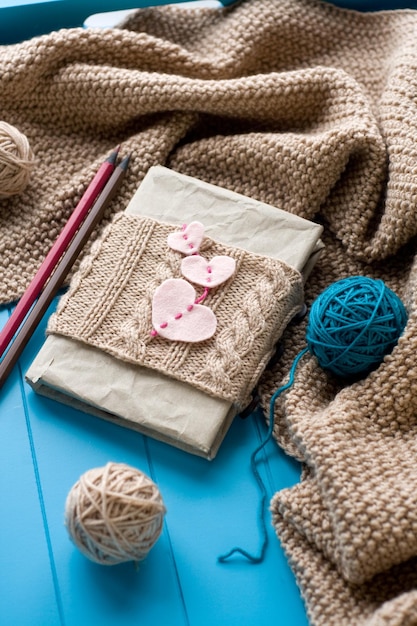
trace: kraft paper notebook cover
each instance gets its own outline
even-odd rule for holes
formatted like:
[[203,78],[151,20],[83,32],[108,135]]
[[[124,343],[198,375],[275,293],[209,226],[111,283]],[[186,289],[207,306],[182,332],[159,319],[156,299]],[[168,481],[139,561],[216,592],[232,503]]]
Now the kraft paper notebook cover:
[[[73,406],[81,410],[126,426],[195,454],[211,459],[215,456],[232,420],[240,408],[226,394],[218,397],[191,383],[160,371],[157,363],[152,367],[139,365],[114,356],[111,352],[51,330],[54,324],[50,322],[46,341],[26,374],[26,379],[37,392]],[[150,169],[125,211],[126,216],[138,216],[128,219],[157,222],[159,228],[179,229],[182,224],[197,220],[205,225],[205,234],[214,246],[223,244],[254,255],[258,259],[269,258],[286,264],[306,279],[322,247],[320,239],[322,228],[318,225],[271,206],[175,172],[160,165]]]

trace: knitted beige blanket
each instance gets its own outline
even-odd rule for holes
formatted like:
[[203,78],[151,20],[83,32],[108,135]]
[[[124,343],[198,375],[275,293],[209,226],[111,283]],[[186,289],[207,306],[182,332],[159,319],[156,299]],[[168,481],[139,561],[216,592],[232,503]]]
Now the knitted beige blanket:
[[[325,225],[326,250],[308,282],[306,296],[308,303],[333,280],[358,273],[381,278],[402,298],[409,310],[409,322],[398,346],[377,370],[355,385],[341,385],[319,369],[313,357],[304,359],[298,370],[294,387],[278,402],[275,435],[278,444],[304,464],[301,484],[276,494],[272,503],[273,521],[304,596],[311,625],[320,626],[417,625],[417,313],[415,303],[417,275],[414,261],[417,227],[417,12],[405,11],[364,14],[341,10],[316,0],[246,0],[226,9],[185,9],[174,7],[141,10],[120,30],[74,30],[58,32],[22,44],[0,48],[0,118],[26,133],[38,160],[29,186],[19,198],[0,201],[0,298],[3,303],[19,297],[97,167],[118,142],[133,155],[129,176],[111,211],[123,210],[150,165],[159,164],[254,197]],[[265,408],[273,391],[285,380],[292,360],[304,344],[304,325],[286,332],[284,358],[263,379],[261,390]]]

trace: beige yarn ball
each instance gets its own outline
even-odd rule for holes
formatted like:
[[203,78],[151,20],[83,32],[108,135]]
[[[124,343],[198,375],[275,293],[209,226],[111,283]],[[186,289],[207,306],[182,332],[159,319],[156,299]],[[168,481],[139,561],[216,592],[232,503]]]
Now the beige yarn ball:
[[3,121],[0,121],[0,198],[6,198],[20,193],[27,187],[34,164],[34,156],[28,140],[26,136],[13,126]]
[[94,562],[105,565],[113,565],[129,561],[139,561],[144,559],[161,534],[164,516],[166,511],[161,495],[156,485],[146,474],[126,464],[111,462],[100,468],[95,468],[84,473],[71,489],[67,497],[65,511],[65,524],[71,539],[84,555]]

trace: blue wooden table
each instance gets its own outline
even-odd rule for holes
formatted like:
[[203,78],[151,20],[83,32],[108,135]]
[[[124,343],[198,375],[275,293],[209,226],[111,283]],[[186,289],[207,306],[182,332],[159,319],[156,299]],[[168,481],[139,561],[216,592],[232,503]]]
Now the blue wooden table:
[[[24,381],[24,374],[43,341],[49,310],[0,393],[0,553],[1,557],[0,596],[0,626],[228,626],[307,625],[305,611],[293,576],[268,518],[269,546],[263,564],[254,565],[238,558],[226,564],[218,564],[217,557],[237,545],[257,554],[260,541],[257,514],[260,495],[250,468],[250,455],[265,435],[265,424],[258,414],[235,420],[215,460],[210,462],[36,395]],[[137,570],[132,563],[111,567],[97,566],[80,554],[69,539],[64,524],[64,509],[67,493],[82,473],[91,468],[105,465],[109,461],[127,463],[144,471],[158,484],[167,508],[163,534]],[[59,27],[81,25],[86,16],[96,11],[127,9],[146,3],[140,0],[0,0],[0,43],[9,43]],[[266,447],[259,467],[270,497],[279,489],[297,483],[300,467],[271,442]],[[417,2],[396,0],[336,0],[335,4],[355,9],[416,8]],[[10,308],[0,309],[0,327],[5,324]]]
[[[2,505],[0,521],[0,547],[2,574],[0,578],[0,626],[166,626],[265,626],[272,623],[295,626],[307,626],[305,612],[293,577],[268,518],[269,545],[264,563],[255,565],[239,558],[222,565],[216,559],[236,544],[258,554],[260,542],[257,514],[259,499],[258,488],[250,470],[249,457],[265,433],[264,421],[257,415],[235,421],[215,460],[208,461],[36,395],[23,380],[24,373],[41,345],[49,311],[0,394],[0,494]],[[94,564],[84,557],[71,542],[64,525],[64,506],[68,491],[82,473],[91,468],[103,466],[108,461],[125,462],[146,472],[158,484],[167,508],[163,534],[137,570],[133,563],[109,567]],[[270,496],[278,489],[299,481],[299,467],[270,442],[259,466]],[[6,322],[8,309],[0,311],[0,326]]]

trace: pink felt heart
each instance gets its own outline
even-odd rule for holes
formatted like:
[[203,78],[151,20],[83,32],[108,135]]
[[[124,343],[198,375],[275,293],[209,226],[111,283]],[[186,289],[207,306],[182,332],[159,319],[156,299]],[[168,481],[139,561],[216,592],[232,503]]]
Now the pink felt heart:
[[155,332],[166,339],[188,342],[197,342],[206,340],[214,334],[217,324],[217,319],[212,310],[205,306],[195,303],[196,297],[195,289],[189,283],[182,279],[167,279],[155,290],[152,305],[152,322]]
[[167,240],[169,247],[184,254],[188,255],[197,253],[198,251],[204,236],[204,225],[197,221],[193,221],[180,231],[169,234]]
[[226,256],[215,256],[209,261],[198,255],[197,256],[187,257],[182,260],[181,267],[182,274],[189,280],[199,285],[209,288],[214,287],[224,282],[234,274],[236,266],[236,262],[232,257]]

